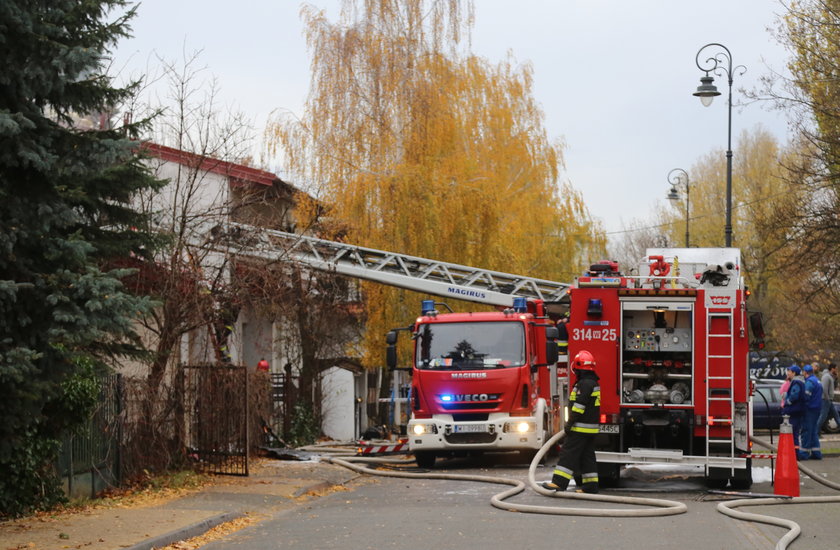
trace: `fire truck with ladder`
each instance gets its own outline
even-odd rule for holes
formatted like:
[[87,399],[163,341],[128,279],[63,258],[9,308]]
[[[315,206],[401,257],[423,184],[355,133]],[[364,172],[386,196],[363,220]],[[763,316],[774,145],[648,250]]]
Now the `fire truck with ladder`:
[[622,274],[614,262],[595,263],[570,289],[569,350],[570,356],[585,348],[596,357],[601,390],[601,420],[597,444],[600,481],[607,484],[618,479],[620,465],[650,462],[675,462],[704,466],[708,485],[721,488],[730,482],[734,488],[745,489],[751,487],[751,388],[748,371],[749,342],[746,303],[747,293],[741,271],[740,250],[732,248],[686,248],[682,249],[649,249],[645,260],[629,274]]
[[568,353],[572,356],[584,348],[595,355],[601,388],[601,420],[598,438],[599,477],[606,485],[617,480],[621,465],[657,462],[703,465],[709,486],[750,487],[751,392],[749,383],[746,296],[738,249],[728,248],[650,249],[639,265],[623,275],[615,262],[597,262],[571,285],[422,258],[257,227],[233,224],[213,234],[203,245],[243,256],[300,263],[309,267],[425,293],[496,306],[496,312],[439,313],[435,300],[423,300],[419,317],[409,326],[387,333],[387,364],[397,369],[397,336],[405,331],[412,340],[409,447],[421,467],[433,467],[437,457],[516,449],[528,458],[563,427],[567,392],[573,381],[566,367],[568,355],[558,355],[556,319],[568,310]]
[[399,332],[408,332],[414,343],[409,401],[411,414],[407,427],[409,447],[421,467],[433,467],[437,457],[495,451],[518,451],[528,460],[563,426],[565,377],[557,377],[567,359],[559,356],[557,341],[558,331],[545,306],[560,303],[568,292],[569,284],[515,275],[341,243],[308,236],[238,224],[210,230],[202,245],[227,253],[273,261],[291,261],[313,268],[433,295],[495,306],[497,311],[454,313],[439,313],[436,308],[447,305],[424,299],[421,314],[411,326],[388,332],[387,362],[392,369],[397,369],[396,345]]

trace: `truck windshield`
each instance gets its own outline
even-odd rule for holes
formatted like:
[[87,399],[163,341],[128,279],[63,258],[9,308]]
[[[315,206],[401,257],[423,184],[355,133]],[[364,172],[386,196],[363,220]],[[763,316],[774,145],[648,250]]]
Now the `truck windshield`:
[[525,365],[525,340],[523,324],[518,322],[465,322],[463,323],[448,323],[426,324],[421,326],[417,335],[416,350],[416,365],[418,369],[451,370],[473,370],[515,367]]

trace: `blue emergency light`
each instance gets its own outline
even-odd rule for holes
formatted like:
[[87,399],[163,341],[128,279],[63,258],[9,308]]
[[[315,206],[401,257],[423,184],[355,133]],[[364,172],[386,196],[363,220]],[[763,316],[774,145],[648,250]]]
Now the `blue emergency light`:
[[448,402],[452,401],[452,395],[441,395],[440,397],[442,402]]
[[594,298],[590,298],[588,301],[588,307],[587,311],[588,315],[595,317],[601,317],[603,309],[602,308],[602,300]]
[[523,297],[516,297],[513,301],[513,307],[514,311],[519,313],[523,313],[527,312],[527,299]]
[[422,300],[421,305],[421,315],[427,315],[435,311],[435,300]]

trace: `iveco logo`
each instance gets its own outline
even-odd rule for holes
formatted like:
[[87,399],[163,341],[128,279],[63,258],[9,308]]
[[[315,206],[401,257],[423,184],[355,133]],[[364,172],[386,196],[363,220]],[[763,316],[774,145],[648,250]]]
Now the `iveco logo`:
[[498,395],[494,394],[489,394],[484,393],[480,394],[453,394],[451,400],[455,402],[485,402],[489,400],[493,400],[498,399]]
[[471,379],[486,378],[488,373],[484,372],[471,372],[473,373],[467,372],[469,373],[452,373],[452,379]]

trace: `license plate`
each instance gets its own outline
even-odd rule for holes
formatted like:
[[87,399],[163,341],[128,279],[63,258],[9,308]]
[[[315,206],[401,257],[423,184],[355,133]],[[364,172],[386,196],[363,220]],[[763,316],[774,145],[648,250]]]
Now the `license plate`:
[[484,425],[455,425],[452,430],[457,433],[475,433],[486,432],[486,429]]
[[620,425],[616,424],[599,424],[599,433],[603,433],[616,434],[620,433]]

